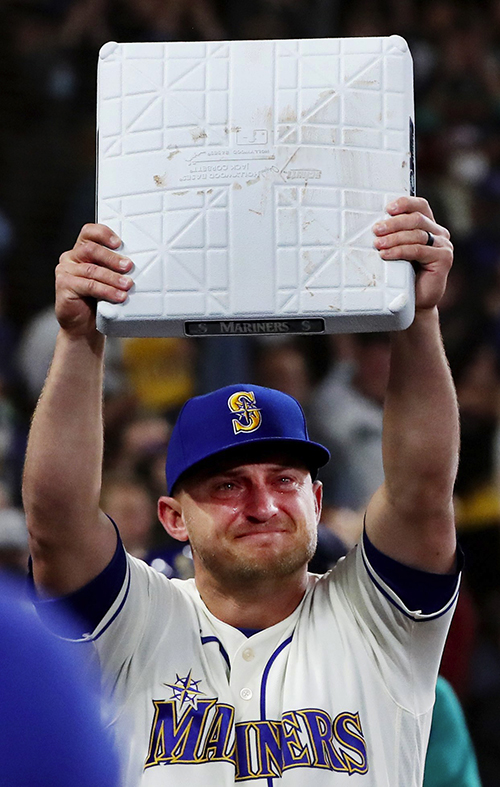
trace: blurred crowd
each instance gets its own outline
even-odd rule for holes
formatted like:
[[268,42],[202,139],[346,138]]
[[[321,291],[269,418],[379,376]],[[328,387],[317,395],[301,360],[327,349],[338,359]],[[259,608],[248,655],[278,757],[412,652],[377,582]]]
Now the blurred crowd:
[[[28,549],[19,488],[29,421],[50,361],[58,326],[53,315],[53,272],[60,252],[71,247],[82,224],[94,218],[96,52],[105,41],[197,40],[386,35],[397,33],[407,38],[414,59],[417,143],[417,192],[430,200],[438,221],[450,229],[457,257],[441,312],[444,340],[458,392],[463,432],[460,467],[456,488],[457,525],[466,561],[464,589],[441,669],[462,700],[477,753],[484,787],[498,784],[500,757],[500,0],[211,0],[1,0],[0,5],[0,425],[0,564],[14,572],[24,571]],[[312,436],[329,446],[334,458],[324,473],[325,509],[315,570],[326,570],[359,537],[364,506],[381,479],[381,421],[390,350],[386,334],[286,339],[134,339],[109,341],[105,387],[106,429],[103,506],[118,521],[127,548],[170,576],[190,576],[190,548],[170,542],[156,522],[155,500],[164,490],[164,460],[173,419],[187,397],[229,383],[250,380],[287,391],[300,400],[310,420]]]

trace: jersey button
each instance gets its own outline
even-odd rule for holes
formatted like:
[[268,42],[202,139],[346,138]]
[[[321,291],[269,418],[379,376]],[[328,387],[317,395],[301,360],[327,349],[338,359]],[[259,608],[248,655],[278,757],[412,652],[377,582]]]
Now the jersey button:
[[253,695],[251,689],[247,688],[243,688],[240,692],[240,696],[243,700],[247,700],[247,701],[251,699]]
[[254,659],[254,652],[251,648],[247,648],[243,650],[242,655],[243,659],[248,662]]

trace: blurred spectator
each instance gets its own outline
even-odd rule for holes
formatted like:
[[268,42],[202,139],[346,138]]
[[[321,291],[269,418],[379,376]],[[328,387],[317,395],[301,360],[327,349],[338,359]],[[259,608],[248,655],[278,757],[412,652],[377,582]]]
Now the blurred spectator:
[[[339,536],[351,545],[357,541],[361,529],[362,513],[370,497],[382,482],[383,474],[381,440],[384,397],[388,379],[390,352],[389,336],[381,334],[358,334],[351,337],[351,359],[333,365],[327,376],[317,388],[310,402],[310,431],[314,438],[319,440],[331,451],[332,461],[319,473],[324,485],[325,521],[331,521]],[[354,512],[361,512],[359,516],[337,518],[334,512],[344,509]]]
[[[51,363],[59,327],[54,312],[54,308],[52,304],[35,315],[27,325],[20,340],[17,354],[20,372],[28,391],[32,404],[36,403],[44,384],[47,373]],[[106,343],[106,362],[104,387],[105,395],[115,394],[122,391],[125,386],[125,378],[122,366],[122,347],[121,340],[111,336]]]
[[11,222],[0,208],[0,481],[9,497],[17,502],[19,498],[21,472],[25,447],[26,429],[23,430],[21,415],[15,401],[18,385],[18,377],[16,367],[17,336],[15,328],[5,312],[6,299],[5,294],[5,274],[4,261],[14,243],[14,231]]
[[110,436],[109,417],[106,424],[106,438],[107,446],[105,450],[104,464],[106,472],[113,477],[127,479],[139,476],[151,492],[155,500],[160,495],[165,493],[165,456],[171,429],[169,422],[162,416],[153,414],[143,413],[135,407],[125,411],[122,418],[117,419]]
[[5,313],[5,275],[4,262],[5,258],[11,249],[14,241],[13,228],[6,215],[0,210],[0,388],[5,388],[13,385],[16,378],[15,365],[16,333],[12,323]]
[[119,766],[116,754],[104,730],[99,715],[97,690],[69,645],[57,640],[42,627],[32,607],[28,605],[21,590],[1,574],[0,579],[0,665],[2,676],[0,687],[0,755],[2,784],[13,786],[46,785],[53,787],[119,787]]
[[[498,722],[490,732],[489,726],[500,711],[500,492],[495,447],[497,439],[500,398],[500,379],[495,349],[480,334],[463,346],[463,356],[454,369],[462,423],[462,438],[459,468],[456,485],[456,510],[458,535],[465,554],[465,567],[464,580],[475,604],[477,624],[467,688],[465,707],[478,757],[479,767],[484,787],[493,787],[497,782],[500,765],[500,739]],[[465,642],[457,642],[456,658],[460,660]]]
[[153,529],[156,518],[156,506],[147,489],[138,482],[121,479],[105,480],[103,484],[101,503],[102,508],[113,520],[117,525],[126,550],[132,555],[141,559],[145,558],[151,546]]
[[437,681],[435,702],[428,748],[426,758],[423,787],[482,787],[476,757],[464,714],[460,703],[451,686],[443,677],[439,676]]
[[500,727],[498,723],[500,704],[500,599],[498,594],[491,594],[488,603],[483,603],[479,609],[482,617],[481,635],[476,643],[473,667],[471,674],[471,683],[467,697],[466,708],[467,718],[476,750],[483,787],[497,787],[500,764]]
[[306,38],[322,34],[316,29],[315,22],[316,14],[321,11],[321,4],[312,0],[306,3],[302,0],[259,0],[252,2],[245,0],[233,0],[228,4],[227,11],[230,38],[253,39]]
[[226,337],[207,337],[199,340],[196,376],[196,394],[203,394],[223,386],[250,379],[252,375],[251,357],[253,346],[253,340],[239,337],[234,337],[228,342]]
[[471,695],[471,688],[475,666],[474,660],[479,626],[477,608],[464,578],[456,610],[452,620],[441,662],[440,673],[451,685],[462,703],[467,703]]
[[383,35],[390,34],[389,29],[389,25],[385,11],[381,3],[374,3],[369,0],[357,0],[357,3],[343,4],[343,17],[342,21],[343,35],[350,37],[359,37]]
[[462,434],[460,461],[455,490],[457,524],[460,541],[466,554],[466,575],[469,586],[478,603],[482,603],[492,591],[500,590],[500,490],[494,460],[500,401],[500,381],[495,353],[490,345],[479,343],[471,352],[467,362],[456,374],[457,393],[460,407]]
[[8,489],[4,481],[0,480],[0,512],[4,509],[9,507],[12,503],[12,499]]
[[169,338],[130,338],[123,341],[123,367],[129,387],[135,396],[138,405],[142,410],[158,413],[176,413],[187,398],[194,394],[194,369],[196,346],[189,339]]
[[179,40],[220,40],[227,36],[216,4],[209,0],[115,0],[109,3],[108,19],[124,33],[133,36],[132,40],[164,41]]
[[112,28],[108,19],[108,12],[109,4],[108,0],[77,0],[73,2],[66,2],[62,1],[67,10],[62,22],[59,32],[59,39],[64,49],[76,48],[86,44],[90,44],[97,48],[112,38]]
[[305,353],[297,340],[274,338],[261,339],[256,347],[255,364],[256,381],[261,385],[278,389],[296,398],[305,410],[307,410],[312,390],[312,380]]
[[119,478],[105,479],[102,492],[101,507],[113,520],[117,526],[125,547],[129,553],[143,560],[168,577],[188,578],[194,575],[191,553],[189,546],[171,538],[161,527],[156,516],[156,500],[152,497],[148,488],[138,480]]
[[318,537],[316,551],[309,564],[309,571],[313,573],[323,574],[330,570],[337,562],[342,557],[347,553],[348,549],[346,545],[336,534],[332,532],[328,526],[320,522],[318,529]]
[[0,508],[0,570],[25,577],[27,571],[29,554],[28,547],[28,537],[25,518],[22,510],[12,507]]
[[10,498],[17,503],[19,499],[21,474],[26,443],[27,429],[14,405],[12,400],[7,394],[0,378],[0,481],[5,487]]
[[186,579],[194,577],[194,569],[191,549],[189,544],[171,543],[167,543],[162,547],[158,547],[150,551],[147,557],[147,562],[159,572],[164,574],[170,578],[175,578]]

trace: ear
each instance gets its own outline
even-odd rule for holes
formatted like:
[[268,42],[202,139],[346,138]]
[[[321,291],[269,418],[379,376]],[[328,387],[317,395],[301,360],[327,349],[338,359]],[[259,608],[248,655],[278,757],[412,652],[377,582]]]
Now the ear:
[[322,510],[323,490],[323,485],[321,481],[317,480],[313,484],[313,492],[315,499],[315,505],[317,524],[319,524],[321,517]]
[[182,515],[182,507],[179,501],[175,498],[166,496],[161,496],[158,501],[158,518],[164,528],[168,534],[177,540],[184,541],[188,541],[188,534],[184,523],[184,519]]

